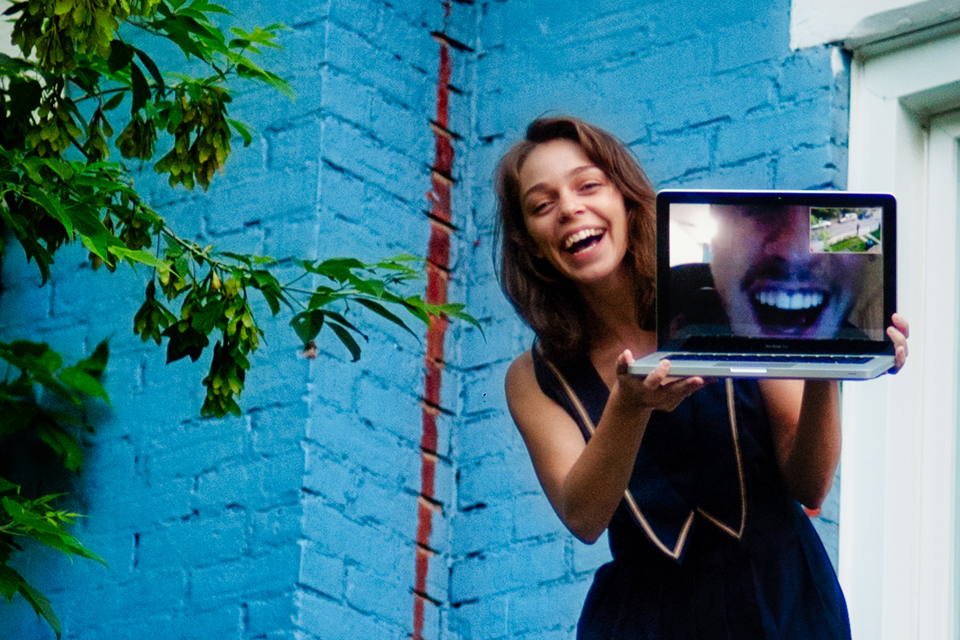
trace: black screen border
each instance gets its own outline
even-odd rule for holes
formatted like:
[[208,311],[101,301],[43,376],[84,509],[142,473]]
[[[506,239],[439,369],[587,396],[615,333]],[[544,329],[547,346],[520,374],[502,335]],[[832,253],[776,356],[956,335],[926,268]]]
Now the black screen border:
[[882,207],[883,303],[885,324],[889,322],[896,309],[896,199],[892,194],[837,191],[791,191],[769,190],[758,191],[722,190],[666,189],[656,194],[657,260],[657,285],[656,318],[658,349],[662,351],[679,350],[724,353],[750,352],[757,353],[878,354],[893,353],[893,343],[885,333],[883,340],[860,339],[792,340],[721,336],[688,338],[681,345],[669,340],[671,317],[669,248],[670,244],[670,205],[675,204],[782,206],[802,206],[836,208]]

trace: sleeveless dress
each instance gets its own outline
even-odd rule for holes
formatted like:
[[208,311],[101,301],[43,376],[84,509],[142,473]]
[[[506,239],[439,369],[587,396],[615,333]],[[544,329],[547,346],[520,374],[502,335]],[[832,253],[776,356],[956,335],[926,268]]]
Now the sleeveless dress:
[[[823,545],[803,509],[789,494],[779,474],[767,416],[758,385],[750,380],[727,381],[712,383],[687,398],[672,413],[654,411],[646,429],[627,491],[607,529],[612,561],[597,570],[578,624],[577,640],[770,640],[851,639],[845,600]],[[536,344],[533,353],[536,376],[542,391],[569,412],[588,440],[603,411],[610,392],[586,356],[561,368],[545,358]]]

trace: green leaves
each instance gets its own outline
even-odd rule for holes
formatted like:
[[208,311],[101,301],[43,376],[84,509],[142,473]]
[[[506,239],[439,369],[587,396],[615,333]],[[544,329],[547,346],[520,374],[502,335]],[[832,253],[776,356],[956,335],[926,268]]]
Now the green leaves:
[[7,564],[14,550],[20,550],[17,538],[29,538],[70,556],[79,556],[106,564],[102,558],[82,545],[78,540],[66,531],[65,526],[73,523],[78,514],[53,509],[49,504],[59,496],[47,495],[34,500],[25,499],[20,494],[20,487],[0,477],[0,594],[10,603],[18,592],[31,606],[37,614],[49,624],[59,639],[61,632],[60,623],[48,599],[25,580],[21,574]]
[[[49,446],[68,470],[79,472],[83,458],[79,442],[73,432],[77,427],[92,428],[81,419],[80,409],[84,403],[92,399],[109,400],[100,380],[108,362],[109,350],[106,342],[100,343],[88,357],[71,366],[64,367],[62,358],[46,344],[17,341],[9,343],[0,343],[0,359],[7,361],[6,377],[0,384],[0,439],[26,429],[34,430],[40,439]],[[22,497],[18,486],[0,477],[0,593],[10,602],[18,592],[60,637],[60,624],[47,598],[34,588],[15,570],[7,565],[15,550],[20,550],[17,538],[29,538],[71,556],[75,555],[104,562],[100,557],[86,548],[63,528],[73,522],[77,514],[54,509],[49,505],[57,496],[48,494],[32,501]],[[77,409],[69,413],[54,407],[64,403]],[[58,402],[48,402],[53,396]]]

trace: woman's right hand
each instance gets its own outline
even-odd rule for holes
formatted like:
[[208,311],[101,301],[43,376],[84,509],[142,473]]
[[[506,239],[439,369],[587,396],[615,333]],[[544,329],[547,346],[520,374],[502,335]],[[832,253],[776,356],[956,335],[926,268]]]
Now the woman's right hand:
[[671,412],[687,397],[704,386],[706,381],[700,376],[677,378],[669,378],[670,364],[668,360],[661,360],[653,371],[645,377],[634,376],[628,372],[628,367],[634,360],[631,352],[628,348],[622,352],[617,360],[616,366],[617,380],[615,388],[611,392],[611,398],[616,397],[617,401],[640,408]]

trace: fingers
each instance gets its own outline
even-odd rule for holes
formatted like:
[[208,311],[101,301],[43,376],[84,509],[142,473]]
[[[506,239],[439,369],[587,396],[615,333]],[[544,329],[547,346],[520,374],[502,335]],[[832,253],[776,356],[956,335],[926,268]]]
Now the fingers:
[[892,323],[902,334],[904,338],[909,338],[909,324],[906,319],[899,314],[895,312],[892,316]]
[[629,349],[625,349],[618,357],[616,365],[616,372],[618,376],[625,375],[628,373],[628,367],[634,360],[632,353]]
[[891,318],[893,326],[887,327],[887,333],[894,345],[895,364],[890,373],[895,373],[904,366],[909,353],[907,339],[909,335],[909,325],[905,318],[896,313]]

